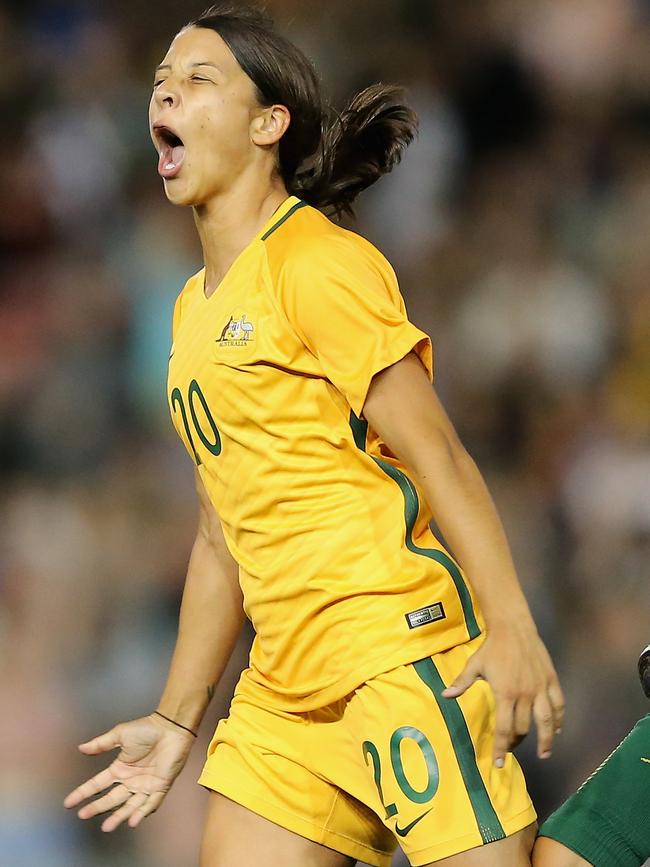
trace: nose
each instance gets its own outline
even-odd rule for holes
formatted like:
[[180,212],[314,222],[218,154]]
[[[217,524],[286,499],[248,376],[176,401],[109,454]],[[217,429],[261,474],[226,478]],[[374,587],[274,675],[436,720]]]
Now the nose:
[[177,104],[178,100],[177,93],[169,81],[166,81],[158,86],[155,92],[155,97],[157,105],[160,107],[170,108]]

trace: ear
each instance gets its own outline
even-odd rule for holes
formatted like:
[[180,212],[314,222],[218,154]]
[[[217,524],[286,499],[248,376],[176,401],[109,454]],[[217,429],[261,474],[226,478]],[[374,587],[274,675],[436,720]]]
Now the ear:
[[289,126],[291,118],[289,110],[285,106],[279,105],[262,108],[251,120],[251,141],[258,146],[272,146],[278,142]]

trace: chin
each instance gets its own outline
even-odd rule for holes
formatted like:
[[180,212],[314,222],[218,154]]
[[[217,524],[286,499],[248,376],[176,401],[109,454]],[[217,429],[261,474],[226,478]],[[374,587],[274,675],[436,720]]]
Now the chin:
[[195,204],[196,196],[181,185],[178,184],[178,178],[164,183],[164,188],[165,194],[169,202],[177,206],[191,206]]

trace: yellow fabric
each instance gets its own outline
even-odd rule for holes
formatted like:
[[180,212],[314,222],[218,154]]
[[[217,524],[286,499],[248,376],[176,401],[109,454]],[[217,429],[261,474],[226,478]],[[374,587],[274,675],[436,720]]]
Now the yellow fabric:
[[[321,709],[308,712],[289,712],[264,704],[266,696],[264,689],[235,694],[228,719],[221,721],[209,746],[207,759],[199,782],[286,829],[347,855],[379,867],[388,867],[397,843],[403,848],[412,865],[423,865],[481,845],[495,837],[482,821],[479,799],[494,812],[501,836],[510,836],[536,820],[520,767],[510,753],[502,770],[492,766],[495,713],[491,689],[485,681],[476,682],[458,701],[441,699],[458,706],[470,737],[459,728],[450,729],[432,693],[410,664],[377,676],[345,697]],[[432,661],[446,684],[453,681],[483,637],[434,656]],[[471,762],[479,781],[471,780],[467,767]],[[469,786],[460,768],[463,759]]]
[[[221,521],[228,547],[239,566],[246,611],[257,633],[241,688],[263,686],[271,703],[290,709],[310,709],[328,704],[379,672],[469,640],[483,628],[471,591],[428,527],[431,513],[414,481],[370,428],[363,437],[362,407],[373,375],[415,350],[432,378],[431,339],[409,322],[392,267],[368,241],[335,225],[319,212],[290,196],[253,241],[241,253],[213,295],[205,299],[203,269],[188,281],[176,303],[168,391],[173,423],[194,461]],[[410,627],[406,615],[429,605],[440,619]]]

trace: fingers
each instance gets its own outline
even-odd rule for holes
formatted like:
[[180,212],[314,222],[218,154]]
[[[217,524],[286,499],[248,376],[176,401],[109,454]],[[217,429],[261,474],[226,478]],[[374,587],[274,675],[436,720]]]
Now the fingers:
[[166,792],[144,793],[133,793],[127,792],[128,799],[121,808],[105,819],[101,826],[102,831],[111,832],[126,820],[130,828],[136,828],[142,820],[156,811],[166,796]]
[[64,801],[64,807],[69,808],[74,807],[82,801],[102,791],[112,785],[115,781],[114,775],[109,769],[105,769],[94,777],[84,783],[67,795]]
[[474,654],[468,661],[463,670],[450,686],[443,690],[441,694],[445,698],[456,698],[464,693],[481,675],[481,671],[480,656],[477,660],[477,654]]
[[544,759],[550,758],[554,736],[561,730],[564,710],[563,697],[558,683],[555,689],[540,691],[532,700],[527,696],[521,696],[515,703],[497,699],[497,729],[495,739],[495,764],[501,768],[499,760],[505,758],[505,752],[514,749],[529,732],[533,716],[537,730],[537,753],[539,758]]
[[121,808],[117,810],[110,816],[105,819],[101,826],[102,831],[107,832],[111,832],[117,828],[123,822],[128,819],[138,811],[142,809],[151,796],[146,793],[138,793],[132,794],[127,791],[128,800]]
[[495,766],[501,768],[504,766],[506,754],[510,750],[513,740],[514,716],[514,703],[512,699],[503,697],[496,696],[496,724],[493,757]]
[[563,693],[557,678],[553,678],[550,683],[548,689],[548,694],[554,716],[555,734],[559,734],[562,729],[564,721],[565,706],[565,702]]
[[82,819],[87,819],[104,812],[111,810],[127,801],[131,798],[133,793],[128,790],[122,783],[116,785],[105,795],[85,805],[78,811],[77,815]]
[[158,792],[151,794],[144,792],[131,792],[123,783],[119,783],[109,792],[101,798],[83,806],[78,812],[78,817],[85,820],[114,809],[112,814],[103,821],[101,828],[103,832],[111,832],[121,825],[125,820],[129,820],[129,826],[135,828],[144,818],[157,810],[165,796],[166,792]]
[[118,726],[107,732],[94,738],[89,741],[79,745],[79,749],[83,752],[89,754],[97,754],[111,750],[117,747],[121,746],[120,738],[118,734]]
[[[538,757],[542,759],[550,758],[555,734],[560,733],[564,716],[564,698],[558,680],[553,680],[547,689],[540,691],[532,700],[526,696],[519,697],[514,706],[513,723],[509,746],[510,751],[517,746],[528,733],[531,726],[531,716],[534,717],[537,730],[537,749]],[[507,715],[504,711],[500,734],[505,740]],[[497,752],[497,746],[500,742],[498,736],[495,745],[495,757]],[[499,729],[499,721],[496,728]]]
[[136,828],[145,817],[155,812],[162,802],[166,794],[165,792],[156,792],[151,795],[143,806],[137,808],[130,817],[128,823],[131,828]]
[[530,697],[520,697],[517,701],[514,710],[514,717],[513,740],[510,747],[512,751],[524,738],[529,732],[531,726],[532,710],[532,701]]
[[[129,820],[129,826],[135,828],[144,818],[157,810],[166,795],[166,791],[150,793],[146,792],[133,792],[122,782],[117,782],[108,770],[81,786],[65,798],[64,806],[71,807],[88,797],[102,790],[112,783],[118,783],[102,797],[80,808],[77,814],[81,819],[89,819],[99,814],[115,810],[101,825],[102,831],[111,832],[126,820]],[[148,778],[142,777],[129,785],[146,786]]]
[[538,755],[542,760],[550,757],[554,737],[561,732],[563,724],[565,707],[564,696],[556,675],[552,675],[545,690],[538,693],[533,704],[533,710],[538,736]]
[[550,700],[546,692],[540,692],[536,697],[533,706],[533,711],[537,728],[538,746],[538,756],[542,759],[550,758],[553,739],[556,729],[555,719]]

